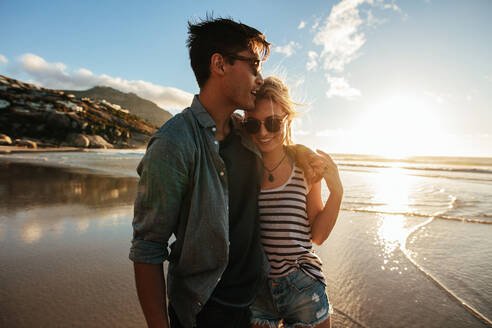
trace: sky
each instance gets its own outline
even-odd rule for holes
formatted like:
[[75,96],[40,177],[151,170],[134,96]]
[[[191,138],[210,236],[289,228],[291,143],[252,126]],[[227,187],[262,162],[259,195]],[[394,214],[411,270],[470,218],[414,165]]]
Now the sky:
[[376,0],[242,1],[124,1],[120,0],[48,1],[0,0],[0,74],[49,88],[64,89],[87,89],[96,85],[107,85],[125,92],[134,92],[175,114],[188,105],[199,90],[190,65],[186,46],[187,22],[197,20],[211,14],[215,17],[229,17],[254,27],[263,32],[273,45],[271,56],[264,64],[263,76],[276,75],[283,79],[290,88],[293,99],[305,106],[299,106],[300,115],[294,126],[294,141],[332,153],[358,153],[397,157],[416,155],[435,156],[492,156],[492,0]]

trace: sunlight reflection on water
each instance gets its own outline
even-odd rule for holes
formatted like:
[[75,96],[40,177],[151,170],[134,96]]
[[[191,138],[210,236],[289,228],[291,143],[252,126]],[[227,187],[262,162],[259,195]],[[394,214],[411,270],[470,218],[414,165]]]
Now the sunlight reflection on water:
[[413,177],[406,175],[403,169],[394,167],[396,168],[387,169],[380,171],[380,174],[374,176],[374,193],[372,197],[373,203],[380,204],[385,204],[380,210],[395,212],[404,213],[409,211],[409,196],[411,188],[413,184]]
[[[385,204],[378,209],[386,212],[401,213],[407,213],[411,211],[410,206],[410,194],[414,183],[412,177],[405,174],[402,169],[396,167],[378,172],[381,174],[375,175],[372,202],[378,204]],[[379,219],[378,228],[375,236],[376,244],[380,246],[381,250],[380,256],[384,258],[381,266],[381,270],[397,271],[401,274],[401,265],[398,261],[393,259],[395,250],[399,250],[405,243],[405,241],[410,231],[406,217],[399,214],[392,215],[384,214],[378,214]],[[403,270],[407,270],[406,266]]]

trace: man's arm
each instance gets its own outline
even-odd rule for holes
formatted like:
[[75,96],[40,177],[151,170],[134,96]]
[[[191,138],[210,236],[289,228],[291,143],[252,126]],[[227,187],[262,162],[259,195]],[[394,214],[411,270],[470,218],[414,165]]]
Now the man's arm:
[[138,297],[148,326],[150,328],[169,328],[169,323],[167,310],[166,293],[166,288],[163,268],[163,264],[158,264],[136,263],[135,261],[134,266],[135,280]]
[[167,247],[170,236],[176,231],[181,203],[188,185],[188,172],[186,160],[182,147],[177,147],[172,138],[157,138],[148,149],[138,168],[138,172],[140,176],[139,185],[134,207],[133,230],[133,238],[129,257],[134,263],[135,279],[138,297],[147,322],[148,327],[169,327],[166,303],[166,289],[163,266],[169,255]]

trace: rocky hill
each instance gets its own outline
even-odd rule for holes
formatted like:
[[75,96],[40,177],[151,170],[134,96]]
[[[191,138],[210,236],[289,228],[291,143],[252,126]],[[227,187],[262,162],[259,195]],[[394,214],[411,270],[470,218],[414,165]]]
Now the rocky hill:
[[148,100],[141,98],[133,93],[125,93],[110,87],[98,86],[84,91],[68,90],[62,90],[66,93],[72,94],[79,98],[85,97],[100,101],[105,100],[113,104],[116,104],[130,111],[130,113],[137,115],[146,121],[159,127],[172,117],[172,114],[156,105],[156,104]]
[[133,148],[144,147],[152,134],[157,130],[157,126],[149,123],[126,109],[105,100],[93,100],[89,98],[78,98],[74,95],[58,90],[48,89],[26,83],[0,75],[0,145],[10,145],[23,146],[31,148],[68,146],[86,148]]

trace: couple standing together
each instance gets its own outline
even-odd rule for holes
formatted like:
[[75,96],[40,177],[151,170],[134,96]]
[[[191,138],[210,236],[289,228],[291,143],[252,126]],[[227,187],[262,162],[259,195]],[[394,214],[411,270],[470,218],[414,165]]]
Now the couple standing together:
[[[336,165],[326,153],[316,154],[304,147],[291,144],[291,123],[295,114],[295,105],[282,81],[274,77],[263,79],[261,73],[262,62],[268,58],[270,45],[258,30],[232,20],[219,18],[205,20],[189,26],[188,46],[192,68],[200,88],[191,105],[168,121],[150,140],[146,153],[137,169],[140,178],[133,219],[134,234],[129,258],[134,262],[135,278],[139,300],[149,327],[276,327],[282,322],[285,327],[330,327],[331,306],[326,295],[321,261],[312,250],[312,243],[321,244],[327,239],[337,219],[343,191]],[[321,198],[321,181],[323,177],[331,194],[324,205]],[[162,265],[165,260],[169,261],[167,287]],[[233,113],[237,109],[244,109],[244,117]],[[174,242],[167,248],[172,234]]]

